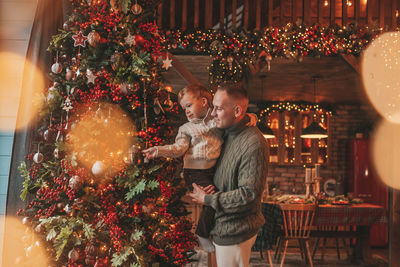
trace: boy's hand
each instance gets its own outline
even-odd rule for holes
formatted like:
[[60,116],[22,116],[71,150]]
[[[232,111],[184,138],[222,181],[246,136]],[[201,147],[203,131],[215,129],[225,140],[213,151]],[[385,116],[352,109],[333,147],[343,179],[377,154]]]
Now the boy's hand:
[[247,113],[247,115],[250,119],[250,121],[245,125],[248,126],[256,126],[257,124],[258,118],[256,114],[252,113]]
[[190,195],[188,196],[192,197],[193,202],[204,205],[204,200],[206,193],[203,189],[198,186],[198,185],[194,183],[192,184],[193,188],[193,192],[188,194]]
[[147,148],[149,149],[142,150],[142,154],[148,159],[152,159],[157,157],[158,155],[158,149],[155,147],[150,147],[152,148]]

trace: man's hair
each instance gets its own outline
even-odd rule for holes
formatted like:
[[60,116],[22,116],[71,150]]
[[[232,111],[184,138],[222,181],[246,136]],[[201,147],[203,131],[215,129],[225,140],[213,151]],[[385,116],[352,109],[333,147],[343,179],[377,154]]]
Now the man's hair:
[[227,94],[229,96],[235,99],[248,99],[248,95],[247,91],[244,86],[240,83],[227,82],[220,86],[217,90],[221,91],[225,91]]
[[211,108],[212,102],[212,96],[209,90],[205,87],[199,84],[190,84],[179,91],[178,96],[178,100],[180,103],[185,94],[190,94],[195,97],[199,98],[203,97],[207,99],[208,104]]

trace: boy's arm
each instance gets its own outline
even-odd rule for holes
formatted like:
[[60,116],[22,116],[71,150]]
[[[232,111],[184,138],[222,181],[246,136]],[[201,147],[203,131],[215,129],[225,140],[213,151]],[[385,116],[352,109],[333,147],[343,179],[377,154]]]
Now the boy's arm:
[[256,114],[252,113],[248,113],[246,114],[250,119],[250,121],[245,125],[248,126],[256,126],[257,124],[258,118]]
[[175,139],[175,143],[170,145],[158,146],[157,145],[158,153],[157,157],[168,157],[175,158],[183,156],[189,148],[190,142],[190,137],[185,132],[183,126],[181,126]]

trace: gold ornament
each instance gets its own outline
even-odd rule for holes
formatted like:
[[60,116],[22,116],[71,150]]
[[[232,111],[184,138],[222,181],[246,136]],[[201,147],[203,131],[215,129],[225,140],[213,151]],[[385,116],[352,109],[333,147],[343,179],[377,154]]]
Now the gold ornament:
[[136,0],[136,3],[132,6],[131,10],[134,15],[138,15],[142,13],[143,9],[142,8],[139,4],[138,5]]
[[91,46],[96,48],[98,44],[100,41],[101,37],[99,33],[98,33],[94,30],[92,30],[88,35],[88,42],[90,46],[91,44]]
[[83,186],[84,181],[83,180],[80,176],[76,175],[75,175],[71,177],[69,181],[69,187],[74,190],[78,190],[79,189]]

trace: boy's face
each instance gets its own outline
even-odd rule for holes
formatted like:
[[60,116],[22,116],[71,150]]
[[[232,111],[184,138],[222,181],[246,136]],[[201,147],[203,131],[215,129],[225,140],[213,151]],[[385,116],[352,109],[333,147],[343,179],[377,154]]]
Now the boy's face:
[[181,105],[185,112],[186,116],[189,121],[195,119],[201,119],[205,117],[207,113],[208,107],[207,99],[203,97],[197,97],[190,93],[186,93],[182,98],[180,102]]

